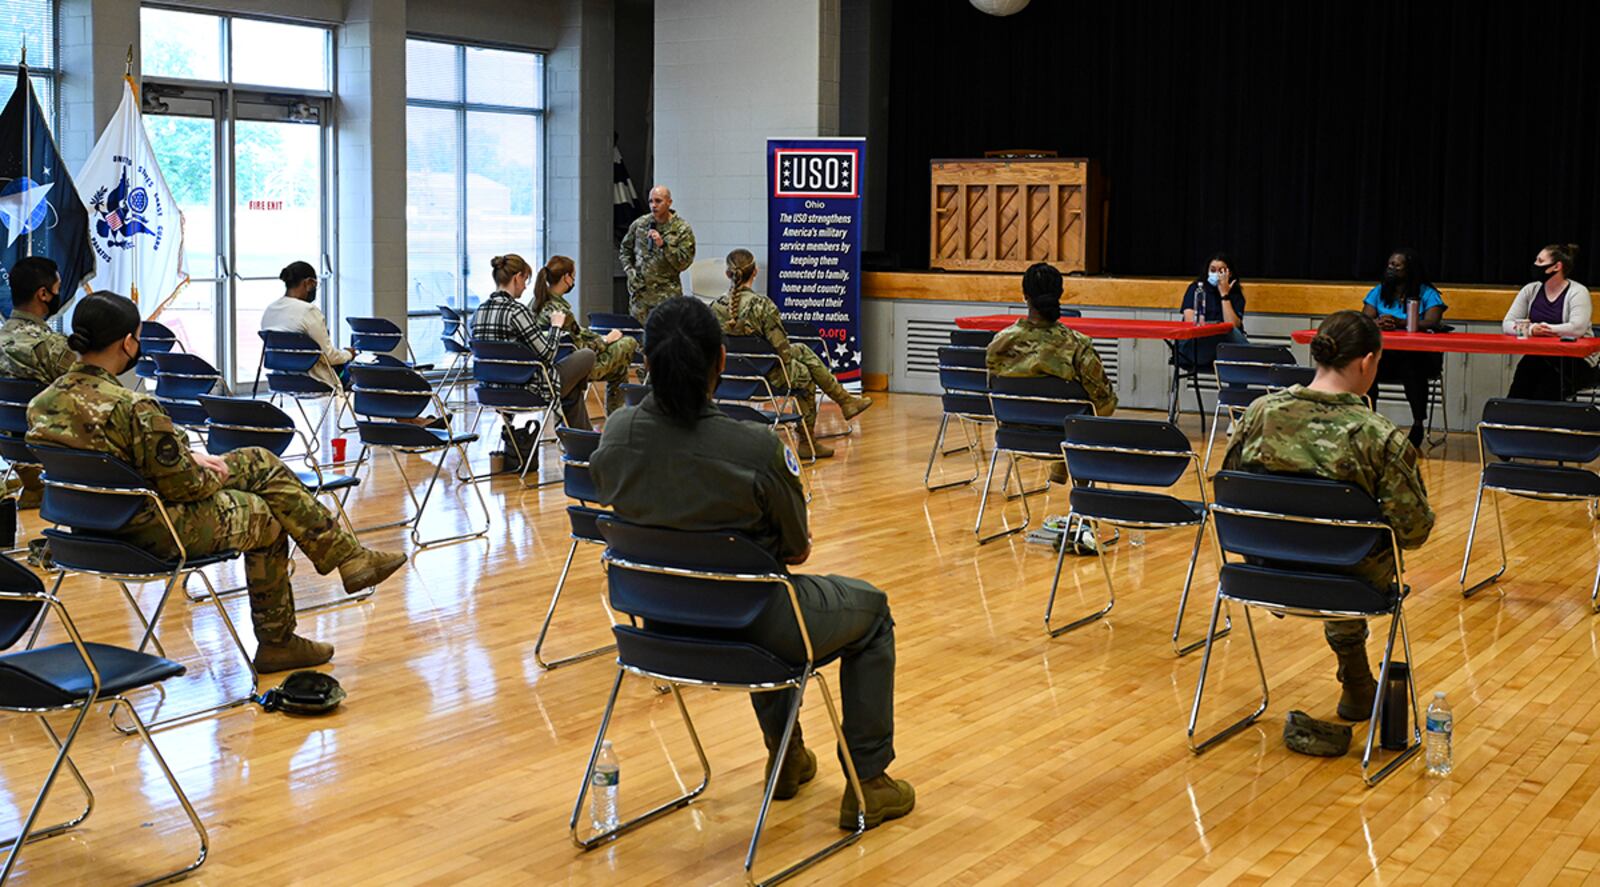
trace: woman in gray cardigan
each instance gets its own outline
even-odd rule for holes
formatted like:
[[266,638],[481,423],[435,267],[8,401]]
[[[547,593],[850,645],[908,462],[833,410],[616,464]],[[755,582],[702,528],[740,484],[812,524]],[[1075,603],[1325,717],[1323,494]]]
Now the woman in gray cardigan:
[[[1534,281],[1521,289],[1504,318],[1503,329],[1507,334],[1516,334],[1521,326],[1527,326],[1527,336],[1538,337],[1580,338],[1591,335],[1592,308],[1590,294],[1585,286],[1569,279],[1579,248],[1571,244],[1552,244],[1539,251],[1532,269]],[[1598,354],[1586,359],[1527,355],[1518,362],[1508,396],[1513,398],[1537,400],[1564,400],[1596,380]]]

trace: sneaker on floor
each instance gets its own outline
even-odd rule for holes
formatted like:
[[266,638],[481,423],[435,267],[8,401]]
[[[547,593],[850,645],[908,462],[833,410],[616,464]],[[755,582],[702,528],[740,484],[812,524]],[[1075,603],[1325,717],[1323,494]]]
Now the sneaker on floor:
[[407,559],[405,554],[396,552],[386,552],[363,548],[355,555],[339,566],[339,570],[345,591],[350,594],[378,585],[404,565]]
[[254,658],[257,673],[269,673],[309,668],[324,664],[333,658],[334,650],[333,644],[315,641],[296,635],[291,634],[285,641],[276,643],[260,642]]
[[[886,772],[862,783],[862,789],[866,802],[866,828],[870,830],[886,821],[902,817],[912,812],[915,805],[915,793],[909,782],[891,778]],[[858,802],[854,792],[847,783],[841,803],[839,825],[841,829],[854,830],[858,823]]]

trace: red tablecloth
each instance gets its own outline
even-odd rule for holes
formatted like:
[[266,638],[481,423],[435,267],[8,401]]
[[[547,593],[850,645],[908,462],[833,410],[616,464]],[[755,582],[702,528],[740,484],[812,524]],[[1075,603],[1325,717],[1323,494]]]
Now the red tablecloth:
[[[1234,327],[1226,322],[1197,325],[1174,321],[1164,321],[1106,318],[1061,317],[1060,323],[1091,338],[1189,340],[1226,334]],[[1026,315],[1010,314],[958,317],[955,322],[960,329],[997,331],[1007,328]]]
[[[1600,338],[1586,337],[1570,342],[1551,337],[1521,338],[1505,334],[1463,333],[1411,333],[1403,331],[1384,331],[1384,347],[1388,350],[1446,353],[1505,354],[1556,356],[1583,358],[1600,351]],[[1309,343],[1315,334],[1316,330],[1298,330],[1291,334],[1293,341],[1302,344]]]

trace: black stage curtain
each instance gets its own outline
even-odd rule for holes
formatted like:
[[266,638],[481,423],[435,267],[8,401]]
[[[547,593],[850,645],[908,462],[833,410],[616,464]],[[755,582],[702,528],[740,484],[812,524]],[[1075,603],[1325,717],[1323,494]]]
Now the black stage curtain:
[[1021,13],[1002,19],[978,12],[965,0],[893,0],[886,246],[904,268],[928,267],[929,159],[979,157],[985,149],[1044,148],[1100,160],[1111,185],[1106,272],[1127,275],[1192,275],[1214,249],[1232,252],[1240,278],[1376,279],[1392,247],[1416,247],[1437,280],[1507,284],[1525,281],[1535,252],[1549,242],[1575,242],[1584,248],[1575,277],[1594,282],[1590,262],[1600,260],[1600,4],[1429,4],[1375,0],[1332,3],[1035,1]]

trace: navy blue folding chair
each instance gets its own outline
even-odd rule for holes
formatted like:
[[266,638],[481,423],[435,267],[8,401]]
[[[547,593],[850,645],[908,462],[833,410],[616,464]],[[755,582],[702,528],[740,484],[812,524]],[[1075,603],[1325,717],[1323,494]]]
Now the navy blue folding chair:
[[154,320],[146,320],[141,323],[139,331],[140,356],[135,366],[135,373],[139,384],[155,379],[156,367],[152,355],[159,353],[166,353],[176,350],[185,350],[172,329]]
[[[809,434],[799,410],[798,403],[788,385],[785,363],[776,356],[769,342],[759,337],[741,337],[727,336],[726,340],[727,358],[714,398],[720,405],[749,405],[735,417],[744,420],[763,422],[788,438],[792,447],[798,449],[801,434],[810,440]],[[776,368],[786,381],[782,386],[773,386],[768,377]]]
[[1253,401],[1275,387],[1274,373],[1285,367],[1293,367],[1296,363],[1294,355],[1286,346],[1257,344],[1221,343],[1216,346],[1214,366],[1218,389],[1203,467],[1208,473],[1213,448],[1225,413],[1230,420],[1238,420]]
[[986,349],[995,336],[995,332],[988,330],[966,330],[956,329],[949,332],[949,345],[953,347]]
[[[36,445],[32,449],[44,467],[41,517],[56,527],[42,531],[49,544],[55,581],[51,595],[58,594],[63,580],[74,572],[116,581],[144,631],[138,652],[153,644],[158,654],[167,655],[156,633],[159,622],[173,591],[187,582],[189,575],[200,575],[220,619],[252,678],[250,691],[215,704],[151,721],[149,728],[157,729],[247,704],[253,700],[258,678],[254,664],[217,590],[203,568],[241,557],[240,552],[230,550],[190,556],[160,497],[135,469],[110,454]],[[165,558],[114,535],[138,517],[153,513],[169,534],[177,557]],[[127,584],[162,582],[163,590],[148,617]]]
[[[359,355],[365,355],[368,361],[380,366],[405,366],[424,372],[433,369],[431,365],[417,364],[404,332],[397,324],[387,318],[377,317],[347,317],[346,322],[351,330],[350,345]],[[392,353],[401,348],[404,357]]]
[[[502,435],[512,448],[520,482],[526,487],[535,487],[560,481],[559,477],[528,483],[527,475],[534,470],[548,434],[554,429],[560,409],[558,376],[550,364],[538,358],[532,350],[519,343],[492,342],[473,338],[471,342],[473,374],[477,407],[471,426],[475,431],[485,409],[493,411],[506,430],[513,429],[518,415],[536,414],[537,431],[535,444],[523,453],[517,434]],[[487,480],[492,474],[473,476],[474,481]]]
[[202,395],[212,393],[222,382],[222,374],[208,362],[196,355],[184,352],[167,352],[150,355],[155,363],[155,396],[177,425],[203,435],[207,415],[197,399]]
[[[1031,510],[1026,497],[1043,489],[1026,490],[1019,466],[1021,459],[1065,464],[1060,448],[1062,424],[1069,415],[1094,415],[1094,406],[1080,383],[1052,377],[996,377],[991,377],[988,394],[991,410],[996,422],[995,439],[974,528],[980,545],[1025,530],[1031,521]],[[996,466],[1002,454],[1007,461],[1001,492],[1005,495],[1015,474],[1024,513],[1023,523],[1014,527],[1006,525],[1002,506],[1002,530],[986,537],[982,535],[982,527]]]
[[[1205,484],[1199,460],[1186,435],[1171,422],[1090,416],[1073,416],[1066,418],[1061,448],[1071,482],[1069,524],[1075,519],[1088,522],[1098,539],[1101,524],[1141,531],[1196,527],[1195,536],[1181,592],[1172,638],[1173,649],[1180,657],[1202,646],[1204,639],[1180,645],[1181,629],[1208,517]],[[1104,617],[1114,606],[1116,597],[1107,556],[1098,557],[1108,592],[1106,606],[1065,625],[1052,628],[1051,619],[1068,544],[1060,547],[1045,614],[1045,627],[1052,638]],[[1199,500],[1181,499],[1167,491],[1192,470],[1197,485]]]
[[[388,451],[414,507],[412,517],[358,529],[358,533],[393,527],[408,527],[412,543],[419,548],[486,536],[492,519],[480,489],[470,482],[467,445],[479,439],[477,433],[454,433],[450,428],[434,429],[404,421],[418,418],[432,405],[441,417],[448,415],[437,393],[420,373],[408,367],[356,365],[351,368],[357,429],[362,448],[354,471],[358,476],[370,450]],[[466,532],[423,540],[420,531],[422,519],[451,450],[458,454],[457,479],[472,489],[484,518],[482,529],[473,530],[469,524]],[[418,500],[400,455],[404,454],[422,457],[438,454],[422,498]]]
[[[591,850],[667,813],[685,807],[706,790],[710,777],[710,766],[681,694],[684,685],[755,693],[794,689],[794,697],[775,758],[782,761],[795,728],[807,683],[819,684],[851,790],[859,803],[856,829],[826,847],[758,882],[753,875],[756,855],[780,769],[775,766],[765,781],[761,806],[743,865],[750,884],[772,884],[796,874],[859,839],[866,827],[862,790],[831,692],[819,669],[828,662],[816,658],[793,584],[785,568],[746,537],[726,532],[693,533],[632,525],[606,515],[597,521],[607,546],[603,556],[612,608],[628,616],[628,623],[614,626],[618,668],[570,821],[572,840],[582,849]],[[579,832],[586,798],[624,677],[630,673],[670,686],[704,774],[697,787],[609,829],[582,838]],[[753,638],[754,626],[766,613],[792,612],[798,643],[795,650],[778,650]]]
[[[321,347],[305,333],[263,330],[258,333],[263,344],[261,364],[265,370],[268,387],[272,399],[285,398],[294,402],[306,427],[314,433],[320,433],[330,411],[337,405],[336,423],[348,406],[342,389],[336,389],[312,374],[322,356]],[[305,401],[323,401],[322,408],[314,422],[304,407]]]
[[596,521],[609,513],[599,506],[604,505],[590,472],[590,460],[600,441],[600,432],[561,427],[556,430],[562,449],[564,493],[577,504],[568,505],[571,544],[534,646],[534,661],[547,670],[588,659],[615,650],[615,645],[611,644],[548,661],[542,656],[542,648],[548,636],[552,621],[579,547],[583,544],[604,545],[605,541],[599,532]]
[[[345,508],[345,502],[360,482],[356,476],[325,471],[316,458],[316,444],[308,434],[297,426],[289,415],[270,403],[256,399],[203,396],[201,402],[209,417],[208,452],[219,456],[246,447],[263,447],[283,459],[291,446],[298,441],[302,452],[295,459],[302,462],[307,468],[295,468],[285,459],[286,465],[310,494],[318,498],[326,497],[340,522],[353,533],[356,529]],[[317,604],[296,607],[296,612],[308,612],[343,605],[370,597],[377,590],[374,586],[356,594],[341,594],[334,600]]]
[[[1480,454],[1480,479],[1459,579],[1464,598],[1495,582],[1506,572],[1508,560],[1499,499],[1501,493],[1546,502],[1588,502],[1592,514],[1600,501],[1600,474],[1588,465],[1600,456],[1600,408],[1591,403],[1548,402],[1495,398],[1487,401],[1477,430]],[[1485,491],[1492,493],[1501,564],[1495,573],[1467,587],[1468,568]],[[1591,588],[1591,607],[1600,611],[1600,564]]]
[[635,339],[639,344],[631,360],[631,366],[642,373],[644,358],[644,329],[632,315],[606,312],[592,312],[587,315],[588,328],[602,336],[615,329],[625,336]]
[[[4,458],[7,464],[6,471],[0,477],[0,487],[16,475],[19,468],[40,468],[37,458],[24,441],[28,430],[27,407],[32,398],[47,386],[33,380],[0,377],[0,458]],[[14,540],[0,539],[0,544],[8,548]],[[20,490],[10,496],[20,499]]]
[[[943,392],[941,396],[942,413],[938,431],[930,451],[924,477],[924,487],[931,491],[966,485],[978,479],[982,472],[981,453],[984,427],[993,424],[993,414],[988,397],[989,381],[985,347],[957,345],[938,347],[938,373]],[[930,481],[937,460],[962,452],[970,453],[973,472],[968,476],[935,484]],[[945,442],[952,419],[962,431],[965,438],[964,445],[946,449]]]
[[[1362,777],[1368,787],[1375,785],[1420,750],[1422,740],[1412,658],[1402,607],[1408,591],[1400,546],[1374,498],[1354,485],[1319,479],[1223,471],[1214,478],[1211,511],[1220,564],[1218,588],[1211,615],[1187,735],[1191,750],[1199,754],[1255,722],[1269,705],[1268,685],[1251,615],[1252,607],[1280,615],[1325,620],[1391,617],[1361,763]],[[1241,604],[1261,687],[1261,699],[1255,711],[1204,739],[1196,740],[1196,729],[1221,611],[1228,600]],[[1378,770],[1372,771],[1373,748],[1388,695],[1397,633],[1403,645],[1407,693],[1411,708],[1411,735],[1406,747]],[[1389,587],[1379,588],[1352,574],[1357,566],[1373,552],[1392,553],[1395,580]]]
[[[179,878],[199,868],[207,858],[209,844],[205,827],[128,697],[134,691],[160,686],[161,682],[185,673],[183,665],[122,647],[84,641],[66,608],[57,595],[45,592],[38,577],[21,564],[0,557],[0,649],[12,650],[32,626],[42,625],[47,613],[53,614],[68,640],[47,646],[0,653],[0,710],[36,716],[56,752],[42,785],[15,836],[1,845],[10,847],[0,871],[0,884],[10,877],[24,844],[70,831],[88,818],[93,807],[93,792],[69,755],[90,709],[101,703],[124,707],[130,714],[131,732],[137,733],[181,806],[200,843],[196,857],[181,867],[143,882],[150,885]],[[83,797],[83,807],[72,818],[52,825],[35,827],[39,816],[64,766]],[[63,739],[44,716],[52,712],[77,712]],[[151,776],[141,766],[134,769],[142,778]],[[140,792],[149,789],[141,779]]]
[[442,326],[440,340],[443,350],[449,361],[439,382],[439,389],[444,392],[446,405],[460,405],[463,409],[468,405],[464,394],[459,401],[451,401],[449,392],[464,385],[468,375],[471,351],[467,344],[466,319],[459,310],[447,305],[438,305]]

